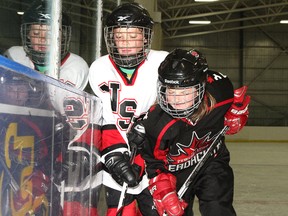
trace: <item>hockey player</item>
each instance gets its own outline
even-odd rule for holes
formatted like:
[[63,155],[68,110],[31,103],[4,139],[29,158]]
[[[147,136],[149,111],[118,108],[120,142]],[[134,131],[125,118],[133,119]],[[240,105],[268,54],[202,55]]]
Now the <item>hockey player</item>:
[[[49,50],[51,31],[51,9],[48,5],[50,1],[44,0],[36,0],[24,14],[22,19],[21,32],[22,46],[14,46],[8,49],[4,54],[7,57],[12,60],[45,74],[49,67],[48,62]],[[89,67],[83,58],[69,51],[71,36],[71,25],[72,23],[70,17],[64,12],[62,12],[62,27],[61,50],[61,62],[59,79],[62,82],[75,87],[79,89],[84,90],[88,82],[88,75]]]
[[[229,126],[228,134],[237,133],[246,123],[248,115],[248,105],[251,97],[245,95],[246,88],[237,89],[233,95],[233,85],[227,76],[209,69],[205,58],[198,50],[190,50],[174,49],[161,64],[158,71],[158,104],[152,106],[144,120],[136,123],[128,134],[129,143],[137,143],[146,164],[146,170],[149,180],[149,189],[153,197],[155,205],[160,215],[177,216],[184,215],[193,216],[192,206],[195,195],[199,198],[201,216],[235,216],[236,214],[232,204],[234,183],[233,171],[229,164],[230,157],[229,152],[220,133],[225,125]],[[197,174],[195,179],[181,198],[178,197],[177,192],[216,138],[216,147],[204,165]],[[138,133],[135,128],[144,127],[146,133]]]
[[[157,215],[156,211],[151,209],[152,202],[152,198],[147,189],[148,184],[146,176],[143,176],[143,159],[138,155],[135,159],[135,163],[132,167],[129,161],[130,159],[128,154],[129,150],[127,143],[126,133],[131,123],[135,119],[140,117],[156,101],[156,94],[157,68],[168,53],[164,51],[159,51],[151,50],[151,43],[154,23],[147,10],[137,3],[127,3],[119,6],[108,16],[104,30],[104,34],[108,55],[103,56],[93,62],[89,70],[89,82],[93,91],[103,102],[103,117],[101,157],[104,164],[103,184],[106,186],[106,200],[108,208],[107,215],[111,216],[115,216],[118,204],[123,182],[128,183],[129,187],[124,202],[125,207],[123,211],[123,215],[135,215],[135,211],[131,206],[135,206],[132,202],[135,197],[138,201],[138,205],[143,215]],[[139,179],[136,173],[140,173],[141,178]]]
[[[45,74],[49,68],[48,61],[51,32],[51,7],[49,7],[50,1],[44,0],[35,0],[24,14],[22,21],[21,30],[22,46],[13,46],[4,53],[7,57],[15,61]],[[65,192],[64,215],[88,212],[89,210],[88,202],[86,198],[89,197],[89,190],[81,191],[78,187],[76,192],[69,186],[81,184],[79,182],[85,179],[84,175],[88,173],[90,162],[83,164],[80,158],[89,158],[85,152],[89,152],[89,147],[83,151],[66,151],[69,148],[63,144],[63,154],[57,162],[54,167],[61,179],[65,180],[66,186],[73,191]],[[66,133],[75,130],[77,134],[85,131],[84,135],[75,141],[78,145],[77,149],[82,148],[83,146],[87,147],[86,142],[88,138],[91,128],[86,125],[89,116],[85,97],[77,97],[69,92],[51,85],[46,85],[46,91],[49,96],[49,106],[53,107],[58,113],[64,117],[71,126],[71,131],[65,127]],[[64,83],[82,90],[85,88],[88,82],[88,73],[89,69],[87,63],[79,56],[69,51],[71,38],[72,24],[70,17],[64,12],[62,12],[62,23],[61,46],[61,60],[59,80]],[[68,176],[68,170],[75,170],[76,168],[82,172],[81,178],[73,178],[74,182],[71,181],[67,182]],[[91,211],[96,212],[95,205],[90,207]],[[64,141],[67,145],[69,140]],[[74,139],[71,134],[70,139]],[[67,123],[63,125],[67,126]]]

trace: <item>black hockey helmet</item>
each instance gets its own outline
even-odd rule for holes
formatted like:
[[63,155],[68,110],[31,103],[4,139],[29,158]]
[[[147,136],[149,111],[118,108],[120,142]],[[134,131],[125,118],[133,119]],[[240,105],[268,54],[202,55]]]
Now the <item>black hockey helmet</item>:
[[134,26],[141,27],[139,26],[144,27],[152,29],[154,24],[154,23],[148,11],[141,5],[137,3],[126,3],[119,6],[115,9],[113,11],[108,17],[106,23],[106,27],[118,26],[121,27],[136,27]]
[[[31,41],[31,37],[30,33],[31,29],[31,25],[49,25],[48,31],[51,31],[50,24],[51,26],[51,5],[50,1],[46,0],[35,0],[29,8],[24,14],[22,19],[21,32],[22,43],[25,51],[30,58],[35,64],[40,65],[46,65],[48,58],[49,54],[45,51],[37,51],[33,49],[33,45]],[[63,59],[67,54],[69,52],[71,37],[72,22],[69,16],[64,12],[62,12],[62,25],[61,48],[61,59]],[[34,38],[38,37],[39,39],[43,39],[43,35],[39,34],[39,36],[33,35]],[[50,34],[44,34],[46,40],[49,40]],[[44,31],[39,28],[39,32]]]
[[[207,75],[208,65],[205,57],[197,50],[193,49],[188,51],[181,49],[175,49],[167,55],[165,59],[161,64],[158,69],[158,102],[163,110],[170,114],[172,116],[176,118],[180,118],[189,117],[199,106],[201,102],[204,95],[205,87],[205,82]],[[193,92],[187,93],[187,97],[193,93],[193,102],[191,106],[187,108],[183,109],[177,109],[173,108],[173,104],[167,102],[167,97],[170,96],[167,89],[182,90],[186,90],[190,88],[194,88]],[[191,102],[191,98],[190,101],[186,101],[185,103]],[[172,95],[176,97],[180,95]],[[175,101],[175,104],[179,103]]]
[[[119,66],[128,68],[133,67],[141,63],[145,59],[151,48],[153,29],[154,22],[149,13],[143,6],[137,3],[126,3],[119,6],[113,10],[111,14],[107,17],[106,24],[104,30],[105,40],[108,52],[115,63]],[[143,46],[141,51],[135,55],[131,56],[125,55],[120,55],[117,50],[114,39],[114,29],[118,28],[140,28],[144,37],[143,40]]]

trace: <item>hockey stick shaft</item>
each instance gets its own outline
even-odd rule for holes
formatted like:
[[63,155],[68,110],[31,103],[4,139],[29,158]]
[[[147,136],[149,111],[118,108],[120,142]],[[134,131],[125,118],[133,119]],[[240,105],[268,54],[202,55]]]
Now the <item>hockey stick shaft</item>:
[[[137,137],[132,138],[129,142],[131,141],[131,143],[129,143],[130,149],[130,164],[133,165],[136,154],[138,149],[138,145],[144,141],[143,135],[144,137],[145,135],[145,128],[144,126],[139,124],[140,125],[135,125],[135,127],[133,129],[136,136]],[[124,202],[125,198],[128,188],[128,184],[125,182],[124,182],[119,200],[116,214],[117,216],[121,216],[123,211],[124,206]],[[130,124],[128,132],[129,130],[130,132],[132,125],[133,124]],[[129,139],[127,135],[128,141]],[[140,140],[138,139],[136,138],[140,138]]]
[[179,198],[180,199],[181,199],[187,190],[188,188],[195,178],[199,171],[203,166],[210,156],[211,154],[215,149],[218,144],[220,139],[224,136],[227,130],[229,129],[228,126],[225,126],[220,132],[209,147],[206,152],[198,163],[188,177],[177,193]]
[[124,181],[121,193],[119,200],[119,203],[118,204],[116,216],[121,216],[123,211],[124,205],[124,201],[128,188],[128,184],[125,182]]
[[[125,198],[128,188],[128,185],[125,181],[123,184],[121,193],[118,204],[116,216],[122,216],[122,214],[124,206],[124,202]],[[131,148],[130,163],[131,164],[135,163],[134,162],[135,156],[136,156],[137,148]]]
[[[186,180],[178,191],[177,194],[179,199],[182,199],[183,196],[195,178],[199,171],[203,166],[208,159],[215,148],[218,144],[218,142],[225,134],[228,129],[229,129],[228,126],[224,126],[224,127],[217,136],[209,147],[201,159],[195,167],[187,178]],[[167,214],[165,213],[161,216],[167,216]]]

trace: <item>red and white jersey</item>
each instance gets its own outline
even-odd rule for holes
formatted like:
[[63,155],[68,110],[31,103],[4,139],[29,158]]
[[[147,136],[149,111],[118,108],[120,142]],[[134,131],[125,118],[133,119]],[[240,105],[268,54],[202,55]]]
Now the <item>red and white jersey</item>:
[[[89,70],[89,83],[94,93],[102,100],[103,108],[102,147],[101,145],[102,161],[103,161],[108,152],[117,151],[123,152],[128,150],[126,133],[131,121],[133,122],[133,118],[137,118],[148,111],[149,108],[155,103],[157,95],[157,90],[158,68],[160,64],[168,54],[168,52],[151,50],[148,55],[146,60],[141,63],[136,69],[130,79],[129,79],[120,71],[111,58],[107,55],[101,57],[93,62]],[[118,185],[109,174],[104,171],[103,176],[104,184],[117,190],[121,190],[122,186]],[[128,193],[140,193],[146,186],[143,187],[139,184],[138,192],[132,192],[131,188],[128,189]]]
[[[68,53],[68,55],[62,60],[60,68],[60,76],[59,80],[64,83],[75,87],[81,90],[84,90],[88,82],[88,75],[89,69],[88,65],[85,60],[81,57],[77,55],[72,53]],[[34,64],[26,54],[22,46],[14,46],[5,51],[4,55],[8,58],[23,65],[35,70],[35,66]]]
[[126,139],[126,132],[133,117],[138,117],[149,109],[151,105],[155,103],[157,92],[156,85],[158,77],[158,68],[160,64],[164,59],[168,53],[165,51],[157,51],[151,50],[148,55],[147,59],[138,66],[130,81],[122,74],[108,55],[101,57],[92,63],[89,72],[89,82],[93,92],[103,101],[103,125],[115,124],[120,133],[122,134],[124,139]]

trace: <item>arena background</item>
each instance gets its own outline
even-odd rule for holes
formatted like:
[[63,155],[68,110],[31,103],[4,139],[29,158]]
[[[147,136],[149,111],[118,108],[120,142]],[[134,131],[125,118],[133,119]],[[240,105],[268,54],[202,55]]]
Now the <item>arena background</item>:
[[[248,85],[248,93],[251,97],[250,112],[248,124],[238,135],[226,137],[232,158],[231,162],[235,172],[235,207],[239,215],[244,216],[258,215],[262,216],[271,215],[283,216],[287,214],[288,207],[288,196],[285,192],[286,186],[288,160],[286,156],[288,149],[287,127],[288,121],[288,72],[287,50],[288,42],[287,37],[288,29],[286,24],[280,24],[280,20],[288,20],[288,1],[268,0],[257,1],[245,0],[221,0],[214,2],[199,2],[187,0],[155,0],[149,1],[139,0],[150,12],[155,21],[155,35],[152,48],[170,51],[175,48],[197,48],[205,54],[210,68],[228,75],[236,88],[243,85]],[[62,1],[72,19],[73,23],[71,51],[83,57],[90,64],[100,55],[107,54],[102,34],[102,20],[120,3],[129,1],[91,0]],[[8,48],[15,45],[21,45],[20,32],[21,17],[16,11],[25,11],[32,1],[26,0],[0,0],[0,52],[2,53]],[[199,20],[212,21],[207,25],[189,25],[188,20]],[[43,82],[53,82],[52,86],[58,86],[57,82],[42,77]],[[69,91],[76,92],[82,96],[90,98],[90,95],[70,89]],[[92,93],[88,86],[86,92]],[[106,204],[102,203],[104,209]],[[18,74],[24,71],[17,71]]]

